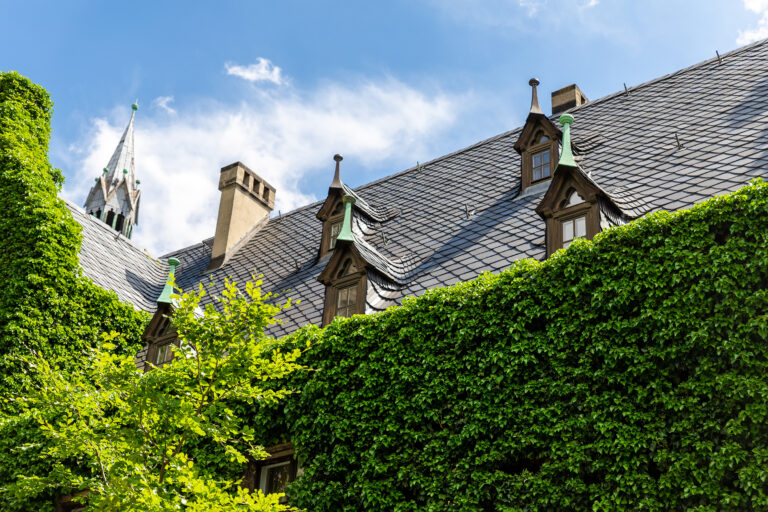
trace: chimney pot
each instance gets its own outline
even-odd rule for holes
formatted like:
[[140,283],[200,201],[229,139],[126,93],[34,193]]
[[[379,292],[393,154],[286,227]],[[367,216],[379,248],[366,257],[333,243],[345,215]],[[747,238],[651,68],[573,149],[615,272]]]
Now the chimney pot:
[[576,84],[571,84],[553,92],[551,96],[552,112],[553,115],[575,107],[579,106],[588,102],[588,99]]
[[213,270],[223,265],[246,235],[250,233],[257,227],[266,223],[273,208],[276,190],[253,171],[239,161],[222,168],[218,187],[221,193],[216,229],[212,249],[211,260],[207,270]]

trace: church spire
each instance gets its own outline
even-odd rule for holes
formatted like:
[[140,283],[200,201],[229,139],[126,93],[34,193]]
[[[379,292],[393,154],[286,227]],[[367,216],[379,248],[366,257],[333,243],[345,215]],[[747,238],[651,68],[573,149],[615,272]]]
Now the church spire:
[[139,181],[135,179],[134,144],[134,121],[138,105],[138,101],[132,105],[132,113],[128,124],[113,154],[103,172],[96,180],[86,200],[85,205],[86,212],[95,216],[126,237],[131,238],[133,226],[138,223],[138,212],[140,192],[137,188]]

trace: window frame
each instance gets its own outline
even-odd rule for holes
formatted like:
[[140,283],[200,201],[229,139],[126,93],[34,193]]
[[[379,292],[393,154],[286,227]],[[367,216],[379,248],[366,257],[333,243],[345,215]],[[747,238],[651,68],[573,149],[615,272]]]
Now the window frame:
[[[289,466],[289,473],[288,484],[296,480],[296,478],[302,475],[303,471],[296,458],[293,444],[289,442],[269,447],[265,450],[271,455],[265,459],[257,460],[250,457],[243,476],[242,487],[252,492],[258,488],[266,495],[266,479],[268,475],[265,471],[275,467]],[[287,503],[287,497],[283,497],[280,501],[281,505]]]
[[351,258],[358,269],[354,273],[341,277],[332,279],[330,283],[326,287],[326,297],[323,315],[323,326],[327,325],[333,321],[337,316],[338,294],[342,290],[357,286],[356,295],[357,299],[354,312],[350,316],[357,314],[364,314],[365,310],[367,283],[367,279],[365,269],[352,255],[347,255],[334,270],[335,273],[341,267],[347,258]]
[[[547,256],[549,256],[558,250],[563,248],[563,231],[562,227],[564,222],[581,217],[585,217],[586,225],[586,234],[585,239],[590,240],[600,231],[599,224],[599,209],[596,199],[594,202],[585,199],[584,202],[563,208],[555,212],[547,221]],[[569,193],[564,200],[567,200],[571,193]],[[583,198],[585,196],[577,190]]]
[[341,213],[334,213],[323,221],[323,225],[321,243],[321,257],[333,252],[335,248],[335,239],[338,235],[338,232],[334,238],[332,231],[334,225],[341,225],[343,223],[344,215],[344,209],[342,200],[339,197],[332,205],[331,212],[335,211],[340,204],[341,206]]
[[171,318],[173,314],[173,307],[167,303],[158,308],[143,335],[142,338],[147,345],[147,350],[144,363],[144,372],[148,371],[155,367],[165,364],[171,361],[173,357],[162,363],[157,363],[157,359],[158,353],[161,347],[172,345],[179,346],[178,334],[172,323]]
[[[540,128],[536,132],[532,140],[533,142],[523,151],[522,160],[522,188],[524,189],[537,184],[546,182],[552,179],[557,163],[559,155],[557,151],[558,143],[557,139],[545,130]],[[533,178],[533,156],[546,151],[549,151],[549,175],[545,177],[535,180]],[[542,142],[535,142],[545,135],[549,140]]]

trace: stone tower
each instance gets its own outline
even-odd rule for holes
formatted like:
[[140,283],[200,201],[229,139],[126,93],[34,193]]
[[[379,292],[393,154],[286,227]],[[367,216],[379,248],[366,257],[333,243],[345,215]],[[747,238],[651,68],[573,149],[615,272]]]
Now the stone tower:
[[140,192],[137,187],[140,182],[135,179],[134,146],[134,118],[139,105],[134,102],[130,120],[107,166],[99,177],[95,179],[95,183],[89,193],[84,206],[87,213],[96,217],[107,224],[113,229],[127,237],[131,237],[134,225],[138,223]]

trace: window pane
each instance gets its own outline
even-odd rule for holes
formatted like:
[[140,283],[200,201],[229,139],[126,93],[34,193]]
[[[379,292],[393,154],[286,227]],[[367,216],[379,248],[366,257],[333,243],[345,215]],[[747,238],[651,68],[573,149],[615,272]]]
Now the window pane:
[[268,467],[264,469],[267,473],[265,494],[274,493],[284,493],[290,480],[290,463],[287,462],[279,466]]
[[341,229],[342,222],[338,222],[331,225],[331,229],[329,243],[329,249],[335,249],[336,241]]
[[156,356],[155,361],[156,364],[163,364],[170,361],[173,357],[173,353],[170,344],[165,344],[158,347]]
[[542,156],[542,162],[545,163],[549,163],[550,159],[550,155],[549,151],[546,151],[541,154]]
[[566,220],[568,221],[563,221],[562,225],[563,231],[563,242],[571,241],[574,237],[573,224],[573,220]]
[[533,171],[532,180],[535,181],[541,179],[541,169],[539,168],[534,168]]
[[575,237],[586,237],[586,217],[580,217],[574,220],[575,226]]
[[348,287],[347,289],[341,289],[338,291],[337,302],[337,308],[339,311],[346,306],[347,298],[349,291]]
[[550,175],[550,169],[549,165],[547,165],[543,167],[542,170],[543,177],[549,177]]
[[336,316],[345,317],[352,316],[356,311],[356,299],[357,285],[356,285],[338,290],[338,295]]
[[541,153],[537,153],[533,155],[533,167],[539,167],[541,164]]

